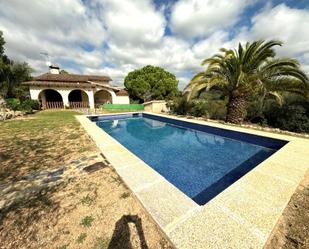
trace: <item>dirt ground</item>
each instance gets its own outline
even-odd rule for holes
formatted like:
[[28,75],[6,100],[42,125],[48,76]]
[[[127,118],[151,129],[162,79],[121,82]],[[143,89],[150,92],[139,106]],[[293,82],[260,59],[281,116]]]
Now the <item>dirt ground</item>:
[[274,229],[266,244],[264,248],[267,249],[309,249],[309,169],[304,178],[300,183],[290,200],[282,215]]
[[[126,187],[113,169],[97,150],[95,146],[87,136],[74,118],[75,113],[61,111],[63,112],[41,112],[28,119],[9,121],[0,123],[0,177],[1,181],[0,188],[1,197],[0,214],[0,248],[57,248],[61,249],[70,248],[133,248],[173,248],[169,242],[132,194]],[[85,172],[86,167],[98,162],[103,168],[91,173]]]

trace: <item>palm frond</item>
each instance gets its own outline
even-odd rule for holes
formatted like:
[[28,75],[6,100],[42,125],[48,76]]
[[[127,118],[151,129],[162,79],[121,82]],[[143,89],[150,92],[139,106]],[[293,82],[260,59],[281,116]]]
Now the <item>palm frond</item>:
[[309,81],[308,76],[301,70],[298,60],[287,58],[275,58],[275,52],[274,47],[278,46],[282,46],[282,42],[277,40],[264,41],[263,39],[249,43],[248,41],[245,45],[238,43],[238,48],[234,50],[223,48],[220,49],[221,54],[217,54],[202,61],[202,65],[208,66],[205,71],[195,75],[185,89],[186,91],[190,92],[190,96],[197,96],[195,94],[204,90],[208,90],[215,86],[221,89],[227,94],[234,92],[232,91],[242,92],[246,95],[254,93],[258,94],[267,92],[276,97],[279,101],[281,93],[287,91],[305,95],[309,95]]
[[268,94],[275,97],[278,103],[281,105],[283,104],[284,99],[282,95],[283,94],[278,93],[280,92],[273,91],[269,91]]

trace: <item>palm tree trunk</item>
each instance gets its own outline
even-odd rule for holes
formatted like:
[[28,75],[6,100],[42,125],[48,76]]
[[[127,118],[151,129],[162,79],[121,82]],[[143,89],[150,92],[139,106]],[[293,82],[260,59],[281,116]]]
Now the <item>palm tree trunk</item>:
[[246,100],[244,95],[238,95],[234,96],[231,96],[228,103],[227,108],[226,122],[228,122],[238,124],[243,122],[245,116],[245,112]]

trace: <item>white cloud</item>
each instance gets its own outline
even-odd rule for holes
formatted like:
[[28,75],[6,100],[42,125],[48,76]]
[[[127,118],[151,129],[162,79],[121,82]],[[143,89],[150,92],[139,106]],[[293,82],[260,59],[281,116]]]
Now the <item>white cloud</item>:
[[309,52],[309,10],[303,9],[294,9],[287,7],[284,3],[275,7],[264,11],[253,17],[253,25],[250,31],[252,35],[250,36],[254,39],[276,38],[282,40],[284,43],[284,49],[282,49],[287,56],[303,54],[305,51]]
[[196,58],[200,59],[200,61],[207,58],[212,56],[213,55],[218,52],[219,48],[224,47],[225,47],[226,43],[227,40],[228,42],[228,32],[222,31],[217,31],[210,36],[206,39],[200,41],[195,44],[192,49],[194,53]]
[[[243,42],[262,38],[269,39],[278,38],[284,41],[285,45],[277,51],[282,55],[293,56],[301,60],[304,70],[309,71],[309,10],[303,9],[293,9],[283,4],[274,7],[269,5],[251,18],[251,25],[238,28],[235,24],[241,19],[245,8],[257,0],[214,1],[210,0],[180,0],[173,5],[162,4],[158,9],[151,0],[93,0],[89,1],[75,0],[36,0],[28,1],[16,0],[0,1],[0,30],[4,30],[4,37],[6,41],[6,52],[11,58],[22,61],[26,61],[36,70],[36,74],[46,72],[45,58],[39,52],[48,52],[53,63],[57,64],[67,71],[95,74],[106,74],[112,77],[114,84],[121,85],[128,72],[149,64],[163,67],[178,76],[181,88],[188,82],[192,73],[202,70],[201,61],[206,58],[218,52],[220,47],[234,48],[239,41]],[[172,28],[172,34],[165,35],[164,30]],[[168,17],[163,16],[168,11]],[[234,38],[230,29],[233,29]]]
[[260,39],[278,39],[284,42],[282,47],[277,48],[278,55],[292,57],[299,59],[302,64],[303,69],[309,74],[309,32],[308,34],[309,26],[309,9],[294,9],[289,7],[284,4],[281,4],[274,7],[269,6],[256,15],[252,19],[252,27],[247,27],[243,28],[237,37],[235,37],[231,43],[235,44],[239,41],[250,41]]
[[241,14],[247,5],[254,1],[250,0],[235,0],[231,1],[221,0],[179,0],[172,9],[171,18],[171,27],[174,32],[184,37],[189,38],[200,37],[204,37],[208,34],[216,30],[233,26],[239,19]]
[[102,13],[110,40],[110,42],[123,45],[128,44],[136,46],[148,46],[158,44],[163,36],[166,23],[164,15],[161,11],[156,11],[154,6],[150,0],[136,1],[138,0],[129,1],[125,1],[103,0],[102,5]]
[[110,67],[92,68],[86,68],[85,72],[86,74],[103,75],[107,75],[111,77],[113,81],[112,80],[112,85],[116,85],[117,86],[122,85],[123,80],[129,71],[133,70],[134,69],[127,68],[124,66],[119,66],[121,67],[114,68]]
[[4,35],[6,42],[6,53],[12,58],[16,60],[27,61],[34,67],[36,71],[41,71],[45,65],[44,59],[39,52],[48,52],[53,63],[58,63],[64,60],[70,60],[82,66],[98,64],[100,59],[98,52],[86,52],[80,47],[84,44],[89,44],[99,49],[105,38],[105,32],[102,23],[92,14],[86,8],[79,0],[64,1],[58,0],[47,0],[43,2],[38,0],[26,1],[10,0],[10,1],[0,1],[0,30],[4,31]]
[[[170,37],[163,37],[161,43],[156,46],[151,46],[146,49],[132,45],[122,45],[110,44],[110,49],[106,52],[106,56],[109,58],[109,62],[114,65],[114,68],[106,67],[103,69],[117,77],[113,80],[118,84],[123,79],[119,76],[125,76],[128,72],[146,65],[151,65],[160,66],[175,74],[180,74],[187,70],[190,70],[196,67],[200,63],[195,59],[189,43],[181,39]],[[104,72],[101,68],[92,69],[88,69],[88,72]]]

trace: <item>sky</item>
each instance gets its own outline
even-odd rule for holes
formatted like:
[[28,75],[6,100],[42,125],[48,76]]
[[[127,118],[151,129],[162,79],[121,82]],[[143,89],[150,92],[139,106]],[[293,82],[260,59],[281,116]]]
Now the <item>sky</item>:
[[279,56],[285,56],[297,58],[301,62],[303,70],[309,74],[309,0],[288,0],[284,1],[274,0],[33,0],[29,1],[19,0],[0,0],[0,28],[3,32],[6,41],[5,52],[10,58],[21,62],[26,61],[34,70],[34,76],[48,71],[48,61],[71,73],[109,75],[113,80],[113,85],[123,85],[123,80],[129,71],[148,65],[153,65],[162,67],[176,75],[181,89],[188,83],[193,75],[202,70],[201,61],[217,53],[221,47],[230,48],[236,47],[239,42],[243,43],[259,39],[278,39],[284,42],[284,46],[276,49]]

